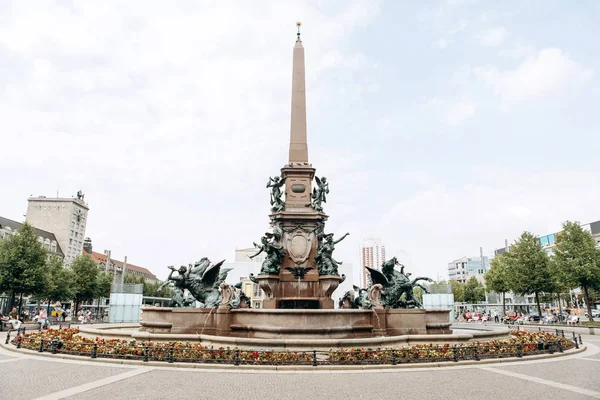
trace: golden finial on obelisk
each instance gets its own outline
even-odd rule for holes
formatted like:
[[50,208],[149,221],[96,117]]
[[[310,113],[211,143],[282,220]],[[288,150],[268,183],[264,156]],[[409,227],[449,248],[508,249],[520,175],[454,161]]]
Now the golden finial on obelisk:
[[299,20],[297,23],[296,21],[296,25],[298,29],[297,36],[297,41],[300,42],[301,42],[300,36],[301,32],[300,34],[300,28],[302,24]]

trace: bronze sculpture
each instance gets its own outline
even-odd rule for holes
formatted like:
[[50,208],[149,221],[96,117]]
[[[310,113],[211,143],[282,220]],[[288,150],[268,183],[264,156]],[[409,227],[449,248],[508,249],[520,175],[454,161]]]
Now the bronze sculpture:
[[287,267],[286,270],[287,270],[292,273],[292,274],[295,278],[299,280],[304,278],[305,274],[309,271],[313,269],[312,267],[304,267],[301,265],[296,265],[293,267]]
[[[381,304],[384,308],[423,308],[422,304],[414,297],[414,287],[420,287],[426,294],[430,291],[425,287],[417,282],[423,280],[432,282],[432,279],[425,277],[419,277],[409,280],[410,273],[404,273],[404,266],[399,263],[396,257],[393,258],[383,263],[381,271],[373,268],[365,267],[369,272],[373,284],[367,290],[367,292],[375,286],[380,285],[380,289],[371,290],[371,297],[380,300]],[[372,299],[367,299],[367,293],[363,292],[359,297],[363,307],[370,308],[374,306]],[[397,271],[394,267],[400,264],[401,270]]]
[[278,176],[270,177],[266,187],[272,187],[270,200],[271,208],[271,212],[275,213],[285,210],[285,203],[281,198],[282,194],[281,187],[285,184],[286,178],[282,178]]
[[[204,307],[209,308],[217,307],[221,300],[221,294],[219,290],[220,285],[224,282],[231,268],[220,269],[225,260],[211,266],[208,258],[204,257],[193,265],[179,267],[177,270],[172,266],[168,267],[171,271],[166,281],[161,286],[161,288],[170,282],[173,282],[173,293],[171,306],[178,307],[185,307],[194,304],[189,298],[185,296],[185,290],[187,289],[190,295],[198,302],[203,303]],[[179,274],[174,276],[174,271]]]
[[167,266],[171,271],[169,275],[163,284],[158,288],[157,292],[172,282],[173,283],[172,288],[173,293],[171,301],[169,306],[174,307],[185,307],[184,299],[184,295],[186,287],[185,280],[185,274],[187,270],[187,266],[181,266],[177,271],[179,275],[173,276],[173,274],[176,270],[174,266]]
[[313,192],[311,195],[312,201],[312,205],[315,210],[320,212],[323,211],[322,203],[326,203],[326,195],[329,194],[329,185],[327,181],[326,177],[319,178],[315,176],[316,186],[313,190]]
[[322,234],[322,240],[317,250],[317,254],[315,260],[319,274],[320,275],[339,275],[338,268],[342,263],[333,259],[332,255],[336,244],[340,242],[350,234],[348,232],[339,239],[335,241],[333,239],[333,234]]
[[282,249],[284,247],[276,245],[273,241],[269,241],[268,236],[263,236],[261,239],[261,244],[253,243],[255,247],[259,248],[258,252],[248,257],[251,259],[257,256],[262,252],[266,252],[266,258],[262,264],[260,274],[258,275],[273,274],[279,274],[282,260],[286,254]]

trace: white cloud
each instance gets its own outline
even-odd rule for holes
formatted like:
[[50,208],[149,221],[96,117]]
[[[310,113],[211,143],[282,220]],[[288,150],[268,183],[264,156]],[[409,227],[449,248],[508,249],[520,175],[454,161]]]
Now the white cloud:
[[[169,3],[134,1],[124,3],[116,1],[65,4],[55,0],[33,5],[18,0],[0,6],[0,119],[2,123],[1,147],[10,149],[0,159],[0,169],[15,171],[5,183],[12,195],[0,198],[1,216],[19,218],[28,195],[51,195],[60,184],[62,195],[70,195],[82,187],[91,206],[88,233],[100,248],[111,248],[116,255],[128,254],[132,263],[148,267],[158,274],[165,274],[164,266],[206,255],[213,258],[230,256],[236,245],[246,246],[262,234],[268,222],[268,193],[264,188],[265,176],[276,173],[286,161],[289,125],[292,49],[296,38],[295,21],[303,21],[302,36],[306,52],[308,106],[316,109],[326,101],[345,102],[330,94],[346,91],[365,93],[379,83],[370,79],[363,87],[353,79],[353,72],[368,69],[373,63],[351,47],[354,30],[370,23],[379,11],[378,1],[357,0],[335,4],[264,2],[212,2],[180,1]],[[344,80],[323,79],[325,75],[344,76]]]
[[472,102],[457,102],[449,106],[443,118],[443,122],[447,125],[452,126],[457,126],[461,124],[468,119],[475,115],[476,111],[476,104]]
[[450,43],[451,43],[451,39],[441,38],[435,42],[435,46],[441,49],[447,48]]
[[546,48],[529,57],[514,69],[500,70],[495,67],[478,67],[473,70],[476,76],[492,88],[501,101],[501,108],[507,111],[514,106],[535,98],[559,93],[571,87],[589,80],[593,74],[591,70],[586,69],[573,60],[561,50],[556,48]]
[[[391,257],[398,248],[409,253],[412,263],[409,270],[435,277],[436,267],[442,276],[447,273],[445,266],[452,260],[465,255],[478,255],[480,245],[484,250],[484,255],[490,254],[494,248],[502,247],[506,238],[510,243],[525,230],[541,235],[557,232],[564,220],[578,220],[583,223],[598,220],[596,203],[600,195],[600,186],[589,183],[600,181],[600,166],[596,165],[586,169],[553,168],[546,166],[543,171],[525,172],[519,169],[502,166],[478,166],[473,166],[471,177],[462,177],[460,183],[451,185],[446,178],[439,179],[424,171],[414,172],[414,179],[426,182],[419,191],[412,192],[398,202],[383,215],[379,231]],[[405,184],[402,179],[395,182]]]
[[477,37],[481,45],[493,47],[494,46],[498,46],[504,43],[509,36],[509,32],[503,27],[495,27],[479,33]]
[[533,55],[536,53],[536,49],[532,46],[521,43],[517,43],[517,44],[510,48],[505,48],[499,51],[499,54],[503,56],[507,56],[512,58],[521,60],[522,59]]

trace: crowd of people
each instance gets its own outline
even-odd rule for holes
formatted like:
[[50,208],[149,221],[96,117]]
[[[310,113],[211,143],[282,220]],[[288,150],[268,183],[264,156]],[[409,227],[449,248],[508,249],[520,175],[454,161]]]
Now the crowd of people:
[[497,311],[492,309],[486,313],[466,310],[457,316],[457,320],[460,322],[491,322],[509,324],[523,324],[527,322],[538,322],[542,324],[552,324],[561,322],[570,325],[575,325],[580,323],[580,319],[578,315],[570,315],[564,311],[562,316],[555,312],[548,311],[540,318],[537,313],[533,313],[527,314],[520,310],[509,312],[501,316]]
[[[51,325],[48,316],[47,307],[36,308],[30,313],[29,309],[26,308],[19,314],[16,307],[13,307],[6,317],[0,313],[0,323],[13,329],[19,329],[24,322],[31,321],[40,325],[41,328],[47,328]],[[69,310],[62,310],[61,314],[59,318],[65,321],[69,314]]]

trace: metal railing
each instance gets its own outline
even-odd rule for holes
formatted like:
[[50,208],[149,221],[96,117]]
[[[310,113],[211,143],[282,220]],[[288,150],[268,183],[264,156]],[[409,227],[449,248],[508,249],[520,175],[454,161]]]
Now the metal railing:
[[[28,331],[40,332],[42,330],[42,326],[40,323],[39,326],[34,328],[27,326],[23,326],[17,329],[12,328],[8,329],[5,344],[8,344],[10,341],[10,334],[16,332],[17,337],[18,336],[23,335]],[[58,329],[69,328],[71,324],[69,323],[62,322],[54,326],[58,326]]]
[[[395,349],[374,349],[348,350],[342,349],[326,351],[313,350],[307,351],[291,351],[255,350],[220,348],[216,349],[203,347],[199,345],[190,347],[165,343],[127,345],[119,344],[63,341],[57,338],[51,340],[19,335],[11,342],[18,348],[25,348],[38,351],[65,354],[95,358],[139,360],[145,362],[154,361],[170,363],[176,362],[191,363],[243,365],[305,365],[310,366],[333,365],[394,365],[415,363],[456,362],[470,360],[478,361],[493,358],[523,357],[531,355],[561,353],[582,343],[581,338],[573,335],[573,341],[562,339],[533,343],[490,344],[427,346],[418,346]],[[5,342],[10,343],[10,332]]]

